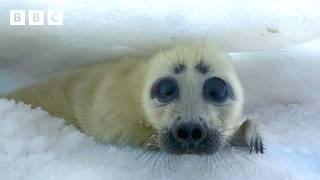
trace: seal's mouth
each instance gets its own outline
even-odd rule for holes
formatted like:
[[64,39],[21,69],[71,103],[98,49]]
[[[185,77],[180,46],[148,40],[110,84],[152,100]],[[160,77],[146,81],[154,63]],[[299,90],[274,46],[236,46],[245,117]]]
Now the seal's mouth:
[[180,155],[185,154],[207,155],[216,153],[220,149],[222,145],[222,134],[217,130],[213,128],[210,128],[204,125],[196,123],[180,123],[173,126],[169,128],[163,128],[160,132],[159,136],[159,140],[160,148],[166,152],[170,154]]

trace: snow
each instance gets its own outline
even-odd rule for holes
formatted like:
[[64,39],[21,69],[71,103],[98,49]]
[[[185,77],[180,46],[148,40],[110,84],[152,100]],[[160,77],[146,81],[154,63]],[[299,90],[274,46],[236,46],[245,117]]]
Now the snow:
[[[156,0],[152,1],[138,0],[11,0],[0,0],[0,60],[2,67],[19,72],[27,72],[26,75],[35,78],[43,77],[54,72],[65,70],[84,63],[96,61],[125,54],[133,54],[151,52],[155,49],[172,43],[172,39],[183,39],[204,38],[213,39],[220,47],[229,52],[257,51],[278,49],[320,38],[320,25],[319,0],[313,0],[304,1],[298,0],[270,0],[266,1],[248,0],[227,0],[223,1],[219,0]],[[63,11],[64,16],[64,26],[9,26],[9,11],[14,9],[29,10],[42,10],[46,12],[50,9]]]
[[319,83],[320,75],[320,40],[317,40],[299,45],[277,50],[257,52],[239,53],[230,53],[233,59],[243,85],[245,91],[246,101],[246,109],[251,109],[257,106],[281,102],[286,104],[293,103],[298,103],[314,101],[320,97],[320,87]]
[[[41,109],[32,109],[27,105],[0,98],[0,179],[10,180],[23,179],[37,180],[50,179],[92,179],[255,179],[278,180],[289,179],[319,179],[320,175],[320,60],[320,15],[317,0],[303,1],[296,0],[244,1],[228,0],[224,1],[166,0],[149,2],[140,0],[127,1],[113,0],[37,0],[13,1],[0,0],[0,94],[49,76],[50,74],[72,68],[79,65],[125,54],[134,54],[149,53],[161,46],[170,44],[172,39],[211,38],[232,56],[244,88],[246,99],[244,117],[254,118],[260,123],[268,151],[262,155],[251,154],[245,149],[234,148],[226,149],[217,156],[207,157],[188,156],[174,157],[159,153],[148,152],[143,154],[142,150],[129,148],[122,149],[109,145],[98,143],[72,126],[65,124],[63,119],[51,117]],[[64,26],[55,27],[43,26],[8,26],[9,12],[13,9],[52,9],[64,11]]]
[[[320,135],[319,131],[320,106],[319,102],[286,105],[276,104],[258,108],[248,116],[258,120],[261,124],[268,151],[264,155],[249,154],[248,149],[227,149],[217,156],[209,158],[209,165],[207,157],[187,156],[173,158],[160,153],[154,154],[150,152],[138,157],[143,153],[141,150],[128,148],[124,149],[97,143],[91,138],[83,134],[73,127],[64,124],[64,120],[51,117],[45,112],[40,109],[31,110],[29,106],[2,99],[0,103],[0,165],[1,179],[28,179],[32,180],[53,179],[78,179],[173,179],[291,179],[317,179],[320,175]],[[169,158],[173,159],[173,163],[168,165]]]

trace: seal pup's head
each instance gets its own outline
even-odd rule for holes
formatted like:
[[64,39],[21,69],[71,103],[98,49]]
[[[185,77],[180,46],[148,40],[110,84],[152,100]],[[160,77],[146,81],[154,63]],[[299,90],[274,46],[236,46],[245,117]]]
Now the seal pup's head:
[[148,123],[159,132],[157,142],[160,148],[166,152],[172,154],[196,154],[200,155],[216,153],[226,142],[226,137],[234,132],[232,127],[238,121],[242,110],[243,100],[243,95],[241,86],[236,73],[228,55],[218,49],[213,45],[207,42],[193,42],[195,43],[179,44],[161,51],[150,59],[150,63],[146,81],[143,93],[143,108],[147,117]]

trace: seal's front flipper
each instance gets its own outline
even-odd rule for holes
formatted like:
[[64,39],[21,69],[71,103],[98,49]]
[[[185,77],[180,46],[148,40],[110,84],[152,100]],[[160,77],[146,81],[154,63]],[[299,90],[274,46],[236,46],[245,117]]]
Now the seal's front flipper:
[[262,137],[259,131],[258,130],[257,123],[254,121],[250,119],[245,120],[236,132],[232,137],[231,140],[231,144],[237,146],[248,146],[251,154],[253,150],[254,151],[258,154],[259,153],[264,153],[265,148],[264,146]]

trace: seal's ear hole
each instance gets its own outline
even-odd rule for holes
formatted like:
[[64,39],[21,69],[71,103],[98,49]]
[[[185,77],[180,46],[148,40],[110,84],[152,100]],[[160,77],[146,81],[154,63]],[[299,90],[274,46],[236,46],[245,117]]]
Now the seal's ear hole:
[[151,99],[152,99],[156,98],[159,102],[164,103],[168,103],[178,98],[179,94],[179,89],[177,83],[175,79],[170,77],[166,77],[158,80],[153,84],[151,91]]
[[216,103],[222,103],[226,102],[229,96],[229,87],[227,83],[227,82],[220,78],[216,77],[212,77],[210,78],[209,78],[204,82],[203,89],[202,93],[205,100]]

